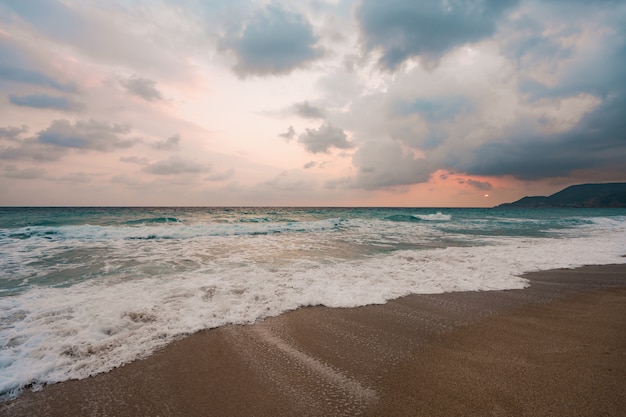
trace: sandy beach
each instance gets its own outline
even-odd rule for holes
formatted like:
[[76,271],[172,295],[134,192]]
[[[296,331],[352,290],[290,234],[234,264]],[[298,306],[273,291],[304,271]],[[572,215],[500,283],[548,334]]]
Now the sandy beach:
[[605,265],[527,274],[531,287],[521,290],[412,295],[380,305],[343,309],[320,307],[303,308],[252,325],[229,326],[193,334],[146,358],[91,378],[51,385],[38,392],[24,392],[18,399],[0,404],[1,416],[440,416],[619,416],[626,406],[626,265]]

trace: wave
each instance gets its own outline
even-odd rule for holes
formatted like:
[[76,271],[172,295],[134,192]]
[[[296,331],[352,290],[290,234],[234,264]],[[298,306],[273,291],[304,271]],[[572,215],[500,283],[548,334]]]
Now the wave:
[[[85,377],[106,371],[148,354],[179,337],[199,330],[235,323],[247,323],[306,305],[325,305],[331,307],[349,307],[382,302],[411,293],[432,293],[523,288],[527,282],[517,276],[524,271],[577,266],[583,263],[611,263],[626,262],[621,256],[625,251],[624,229],[618,229],[574,239],[494,239],[492,244],[482,246],[400,251],[391,254],[344,261],[331,257],[318,261],[301,258],[280,264],[273,262],[266,264],[247,261],[258,252],[260,241],[253,240],[244,252],[230,252],[222,265],[212,264],[207,260],[190,270],[173,269],[165,275],[128,280],[124,268],[119,269],[117,280],[84,282],[67,288],[33,288],[17,296],[0,299],[0,319],[4,327],[0,333],[0,395],[7,399],[25,386]],[[170,250],[165,253],[182,261],[181,255]],[[160,259],[161,255],[148,259],[147,267]],[[265,249],[270,251],[274,241],[267,241]]]
[[23,240],[28,239],[34,237],[42,237],[48,239],[53,239],[55,235],[58,235],[58,230],[48,228],[42,229],[38,229],[24,228],[26,229],[10,233],[4,233],[0,234],[0,238],[7,237],[13,239],[19,239]]
[[[404,210],[385,211],[386,219],[379,211],[330,219],[282,222],[278,221],[242,223],[229,218],[229,223],[207,222],[159,222],[141,225],[68,225],[60,227],[29,227],[0,229],[0,284],[0,324],[0,399],[10,397],[24,387],[98,374],[145,355],[185,334],[231,323],[247,323],[302,306],[323,304],[335,308],[377,303],[411,293],[494,290],[524,287],[527,283],[516,275],[525,271],[576,266],[582,263],[626,263],[626,217],[593,218],[589,224],[573,225],[570,236],[533,237],[525,223],[513,228],[508,220],[475,218],[455,214],[455,222],[440,224],[453,218],[446,214]],[[468,233],[452,233],[446,229],[464,221]],[[554,216],[535,226],[545,228],[562,217]],[[485,230],[494,231],[493,235],[475,236]]]
[[444,214],[440,212],[436,212],[438,213],[430,214],[426,214],[422,215],[420,214],[416,214],[415,217],[425,221],[448,221],[452,219],[452,216],[448,214]]
[[399,214],[397,215],[393,215],[385,217],[385,220],[387,220],[395,222],[418,222],[421,220],[420,219],[412,215],[405,215]]
[[175,217],[156,217],[154,218],[146,218],[126,221],[124,224],[131,225],[158,224],[169,223],[178,223],[183,222]]
[[266,217],[263,217],[259,218],[240,218],[238,221],[238,222],[243,223],[262,223],[271,222],[271,219],[270,219]]
[[409,222],[432,221],[448,221],[452,219],[451,215],[439,212],[432,214],[416,214],[412,215],[404,214],[398,214],[385,217],[385,221],[386,220],[397,222]]
[[144,239],[148,240],[161,239],[186,239],[209,236],[250,236],[294,232],[310,232],[331,230],[339,227],[343,219],[332,219],[301,222],[275,222],[265,221],[229,223],[204,223],[190,224],[174,218],[163,217],[128,221],[123,226],[113,225],[106,226],[98,225],[70,225],[54,227],[44,226],[30,226],[9,231],[0,231],[0,240],[6,238],[20,240],[35,238],[62,240],[70,239],[83,241],[117,239]]

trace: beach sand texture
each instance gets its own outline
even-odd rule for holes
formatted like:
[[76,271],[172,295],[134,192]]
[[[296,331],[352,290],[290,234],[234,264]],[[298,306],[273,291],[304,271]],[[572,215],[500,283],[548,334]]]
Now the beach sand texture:
[[626,265],[605,265],[527,274],[531,287],[521,290],[412,295],[380,305],[341,309],[321,307],[302,308],[252,325],[224,327],[197,333],[172,344],[144,360],[140,360],[96,377],[51,385],[38,392],[25,392],[17,399],[0,405],[0,416],[424,416],[623,416],[626,409]]

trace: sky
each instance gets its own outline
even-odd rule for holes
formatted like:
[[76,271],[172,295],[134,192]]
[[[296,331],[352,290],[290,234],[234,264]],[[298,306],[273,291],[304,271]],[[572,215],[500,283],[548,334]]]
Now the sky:
[[530,195],[548,195],[575,183],[626,181],[626,1],[529,0],[205,0],[0,0],[0,206],[307,206],[489,207]]

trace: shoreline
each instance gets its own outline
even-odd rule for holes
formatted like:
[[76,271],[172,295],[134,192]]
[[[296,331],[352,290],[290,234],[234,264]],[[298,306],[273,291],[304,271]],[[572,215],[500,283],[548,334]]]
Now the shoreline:
[[0,416],[134,415],[306,416],[363,415],[619,415],[626,406],[626,293],[626,263],[527,273],[531,286],[517,290],[411,295],[382,304],[351,308],[305,307],[251,325],[227,326],[192,334],[142,359],[94,377],[48,385],[40,392],[24,391],[19,398],[0,404]]

